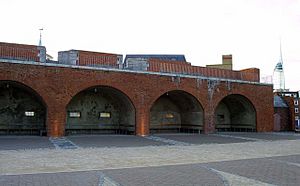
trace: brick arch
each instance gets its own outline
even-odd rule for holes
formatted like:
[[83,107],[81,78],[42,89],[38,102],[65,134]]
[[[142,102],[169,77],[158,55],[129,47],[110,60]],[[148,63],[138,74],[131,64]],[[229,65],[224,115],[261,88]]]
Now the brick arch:
[[38,98],[40,102],[44,105],[47,110],[48,106],[48,105],[45,98],[44,97],[43,95],[42,97],[41,91],[37,91],[39,90],[33,87],[33,86],[28,84],[28,83],[15,80],[6,80],[1,79],[0,82],[0,84],[5,83],[10,83],[14,84],[19,87],[26,90],[27,91],[34,94],[34,96]]
[[69,89],[68,94],[68,95],[64,101],[65,109],[67,106],[74,97],[80,93],[91,88],[100,87],[108,87],[113,89],[121,93],[127,97],[134,107],[136,110],[137,106],[137,102],[134,98],[134,92],[131,91],[126,89],[126,87],[121,86],[113,84],[97,83],[88,83],[90,84],[85,83],[83,84],[79,85],[81,86],[72,87],[72,89]]
[[74,97],[82,92],[87,90],[90,89],[100,87],[105,87],[113,89],[119,92],[128,98],[128,99],[132,104],[134,108],[135,109],[136,109],[136,105],[134,101],[134,100],[131,95],[126,93],[126,91],[125,91],[120,87],[110,85],[102,84],[91,84],[93,85],[83,86],[83,88],[79,88],[74,91],[74,93],[68,95],[70,96],[64,101],[68,104],[65,104],[66,108],[67,106]]
[[[216,105],[214,106],[213,113],[214,117],[214,121],[215,129],[217,126],[217,120],[219,119],[216,115],[219,108],[220,110],[219,106],[223,106],[221,104],[227,99],[235,96],[239,99],[241,98],[243,100],[237,100],[239,101],[243,101],[244,99],[247,103],[246,104],[252,108],[249,109],[253,109],[253,113],[255,118],[254,119],[252,122],[252,126],[254,121],[255,129],[251,127],[249,128],[245,127],[247,126],[242,126],[242,122],[241,124],[241,128],[237,130],[242,130],[247,131],[252,130],[250,131],[257,130],[257,111],[255,105],[251,99],[246,95],[238,93],[230,93],[232,94],[227,94],[223,96],[221,96],[215,101]],[[229,108],[228,112],[232,112],[233,111]],[[224,123],[226,123],[225,118],[222,119],[224,119]],[[228,107],[228,106],[225,102],[226,107]],[[233,101],[230,103],[234,104]],[[237,103],[240,104],[244,104],[242,103]],[[251,118],[249,119],[252,120]],[[237,105],[236,107],[238,107]],[[249,114],[251,114],[250,112]],[[254,116],[250,116],[252,117]],[[231,125],[233,125],[232,123]]]
[[[95,91],[93,90],[95,89],[97,96],[93,98],[93,100],[99,103],[100,100],[97,97],[99,93],[100,92],[104,93],[104,95],[112,95],[113,98],[105,99],[104,103],[108,100],[110,100],[109,103],[115,105],[113,108],[117,105],[122,105],[123,103],[123,106],[119,107],[119,109],[128,108],[122,111],[124,111],[123,113],[119,110],[110,111],[112,115],[117,116],[115,115],[119,115],[119,119],[124,122],[124,118],[128,123],[125,127],[127,129],[112,129],[115,130],[114,132],[125,134],[135,134],[136,132],[136,106],[130,97],[123,91],[118,88],[108,85],[102,85],[96,84],[98,85],[94,85],[87,87],[86,87],[82,90],[79,91],[75,94],[72,97],[66,105],[65,108],[66,113],[71,107],[75,108],[79,106],[74,105],[74,100],[76,104],[76,102],[75,98],[81,97],[80,99],[84,98],[85,101],[87,99],[83,97],[82,96],[86,93],[84,92],[88,93],[89,97],[91,96],[95,96],[93,92],[92,94],[90,93]],[[72,122],[72,118],[68,118],[68,115],[66,120],[64,128],[69,130],[73,130],[73,133],[77,133],[71,128],[72,124],[70,124],[66,126],[68,123],[68,119]],[[94,133],[99,133],[103,133],[103,129],[102,132],[101,132],[101,128],[98,126],[94,126]],[[98,111],[104,109],[100,107],[98,103],[97,107]],[[85,121],[95,123],[93,122],[96,122],[89,119]],[[115,124],[117,123],[122,124],[122,122],[120,123],[115,121],[114,125]],[[125,113],[126,111],[127,115],[121,114]],[[96,116],[94,115],[91,117],[93,118]],[[111,119],[115,120],[117,118],[113,119],[113,116]],[[67,134],[72,134],[72,132],[70,133]],[[102,96],[99,97],[103,97],[103,93]],[[113,127],[113,125],[110,126]],[[85,125],[80,125],[83,126]],[[82,129],[85,130],[87,129]]]
[[[200,131],[204,131],[205,124],[204,113],[204,108],[199,99],[194,94],[187,91],[183,89],[170,89],[167,91],[165,91],[158,96],[157,96],[152,100],[148,110],[149,114],[149,129],[151,133],[158,132],[194,132],[199,133]],[[177,102],[176,99],[178,97],[182,97],[177,99]],[[173,117],[169,118],[169,115]]]
[[253,109],[256,111],[254,112],[258,112],[256,110],[255,103],[248,95],[237,92],[232,92],[234,93],[229,93],[225,94],[222,96],[218,96],[215,98],[214,96],[215,101],[214,99],[213,112],[215,112],[216,108],[223,99],[231,95],[236,95],[244,97],[244,98],[250,102],[253,107]]
[[[42,112],[39,112],[35,113],[35,117],[31,120],[29,121],[25,118],[19,115],[18,118],[22,118],[25,120],[22,120],[22,124],[25,124],[26,127],[29,127],[28,124],[33,122],[34,123],[42,123],[44,128],[40,129],[42,128],[38,129],[41,130],[35,134],[41,135],[46,133],[45,129],[49,128],[47,119],[47,115],[48,105],[44,98],[36,89],[26,83],[14,80],[2,80],[4,79],[0,80],[0,85],[7,84],[8,87],[11,86],[21,90],[18,95],[16,99],[18,99],[16,101],[24,96],[24,92],[23,94],[22,91],[25,92],[25,97],[27,93],[28,94],[33,98],[28,100],[34,100],[32,101],[36,102],[41,105],[41,107],[34,103],[32,107],[32,103],[27,102],[27,104],[23,104],[19,107],[18,105],[17,107],[25,110],[22,111],[25,111],[29,109],[33,109],[32,111],[38,110],[42,109]],[[31,123],[31,127],[34,131],[38,128],[32,127]],[[30,123],[26,124],[26,121]],[[18,114],[20,111],[19,109]],[[25,129],[20,129],[23,130]]]
[[169,92],[176,91],[181,91],[191,96],[196,99],[199,104],[201,107],[204,112],[204,109],[206,108],[203,107],[202,100],[199,99],[199,96],[197,96],[192,92],[188,91],[184,89],[167,89],[169,90],[165,90],[158,93],[154,96],[152,96],[151,101],[150,99],[148,106],[149,104],[149,110],[151,109],[155,102],[156,101],[163,95]]

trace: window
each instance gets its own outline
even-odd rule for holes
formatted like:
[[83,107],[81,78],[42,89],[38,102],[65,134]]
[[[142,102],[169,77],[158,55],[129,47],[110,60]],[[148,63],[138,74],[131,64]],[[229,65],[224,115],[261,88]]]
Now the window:
[[299,120],[299,116],[295,116],[295,120]]
[[101,112],[100,114],[100,118],[111,118],[111,113],[107,112]]
[[294,105],[298,105],[298,100],[294,100]]
[[35,112],[31,111],[25,111],[25,116],[30,117],[34,117],[35,116]]
[[298,108],[295,108],[295,113],[298,113],[299,112]]
[[79,112],[71,111],[73,112],[69,112],[69,117],[72,118],[80,118],[81,117],[81,113]]
[[174,115],[171,113],[167,113],[166,115],[165,113],[165,118],[170,119],[174,118]]

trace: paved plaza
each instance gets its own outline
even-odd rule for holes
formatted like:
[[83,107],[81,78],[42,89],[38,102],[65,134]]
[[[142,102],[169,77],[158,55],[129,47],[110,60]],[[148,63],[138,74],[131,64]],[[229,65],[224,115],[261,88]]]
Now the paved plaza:
[[292,133],[240,133],[224,132],[209,135],[197,134],[157,134],[144,137],[119,135],[71,136],[57,139],[55,138],[22,136],[0,136],[0,185],[42,185],[96,185],[182,185],[300,185],[300,134]]

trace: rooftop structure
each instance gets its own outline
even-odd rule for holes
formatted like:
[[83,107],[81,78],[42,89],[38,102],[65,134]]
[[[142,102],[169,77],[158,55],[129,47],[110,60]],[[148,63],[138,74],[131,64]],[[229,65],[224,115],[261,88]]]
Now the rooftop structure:
[[129,54],[131,55],[126,55],[123,66],[125,67],[123,68],[134,70],[144,70],[144,71],[148,70],[149,66],[149,60],[153,59],[157,60],[175,62],[186,62],[185,56],[183,55],[175,55],[157,54],[135,54],[133,55]]
[[44,46],[28,45],[24,44],[8,43],[4,42],[0,42],[0,58],[5,59],[10,59],[27,61],[42,62],[46,62],[46,49]]
[[206,67],[211,68],[215,68],[224,69],[231,70],[233,69],[232,60],[232,56],[231,54],[229,55],[222,55],[222,64],[216,64],[210,65],[206,65]]
[[75,65],[84,66],[104,67],[111,68],[121,68],[122,66],[122,60],[123,56],[118,54],[104,53],[87,51],[79,50],[69,50],[67,51],[62,51],[58,52],[58,63],[61,64]]
[[175,61],[186,62],[185,56],[183,55],[178,55],[162,54],[128,54],[130,55],[126,55],[125,60],[125,62],[130,59],[134,59],[132,58],[139,59],[147,59],[151,58],[167,61]]

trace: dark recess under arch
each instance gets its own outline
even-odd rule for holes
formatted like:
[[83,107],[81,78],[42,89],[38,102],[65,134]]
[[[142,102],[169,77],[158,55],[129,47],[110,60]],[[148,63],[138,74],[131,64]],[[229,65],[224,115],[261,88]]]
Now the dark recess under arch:
[[256,131],[256,112],[254,107],[252,103],[245,97],[241,95],[234,94],[232,95],[227,96],[221,100],[217,107],[215,111],[215,116],[216,130],[219,131],[252,131],[252,132]]
[[157,99],[152,106],[150,110],[150,133],[171,132],[179,132],[200,133],[203,129],[203,109],[201,105],[195,97],[188,93],[180,90],[173,90],[175,91],[170,91],[164,94]]
[[16,82],[12,81],[0,81],[0,134],[5,135],[46,135],[46,127],[45,123],[46,117],[46,108],[45,104],[40,96],[33,90],[25,85],[21,83]]
[[[73,97],[67,106],[66,133],[67,135],[82,134],[135,134],[135,109],[132,103],[128,97],[123,93],[115,88],[103,86],[96,86],[82,91]],[[77,117],[71,117],[71,113],[77,115]]]

